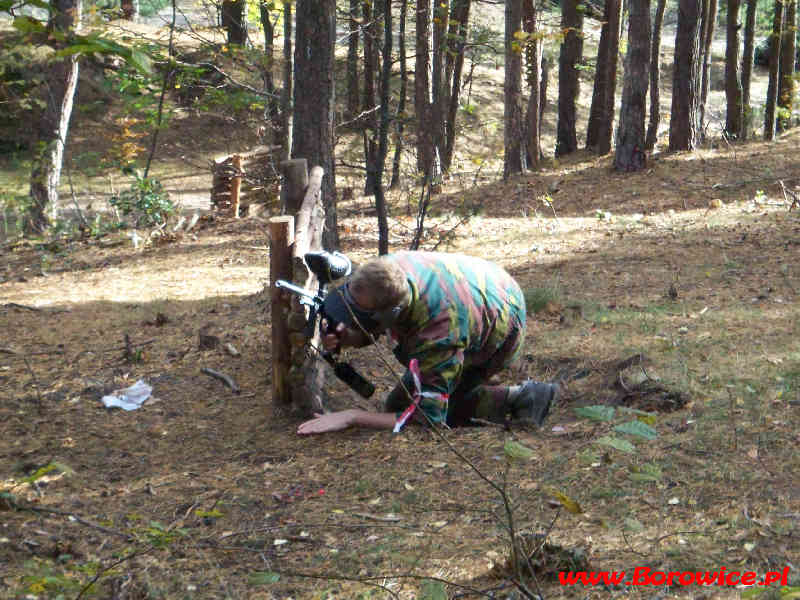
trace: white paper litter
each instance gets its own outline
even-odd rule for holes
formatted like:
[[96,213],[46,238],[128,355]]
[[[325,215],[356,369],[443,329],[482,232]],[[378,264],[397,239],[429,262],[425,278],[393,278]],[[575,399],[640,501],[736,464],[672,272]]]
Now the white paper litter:
[[118,407],[124,410],[129,411],[137,409],[149,398],[152,392],[152,387],[141,379],[131,386],[120,390],[116,390],[110,395],[103,396],[101,400],[105,407]]

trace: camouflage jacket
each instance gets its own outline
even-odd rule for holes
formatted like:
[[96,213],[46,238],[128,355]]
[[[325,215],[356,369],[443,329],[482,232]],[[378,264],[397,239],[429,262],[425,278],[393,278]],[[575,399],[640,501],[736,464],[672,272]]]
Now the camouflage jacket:
[[405,271],[411,294],[411,302],[388,333],[397,344],[394,352],[400,362],[407,366],[412,358],[418,359],[421,373],[423,397],[419,405],[432,422],[445,422],[447,414],[447,401],[458,383],[465,367],[485,367],[503,344],[512,329],[524,333],[526,318],[525,304],[521,288],[508,273],[498,266],[482,259],[460,255],[429,252],[400,252],[385,256]]

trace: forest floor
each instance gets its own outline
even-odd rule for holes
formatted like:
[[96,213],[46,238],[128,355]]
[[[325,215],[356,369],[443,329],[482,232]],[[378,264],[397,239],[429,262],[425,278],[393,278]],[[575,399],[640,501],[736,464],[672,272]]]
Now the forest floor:
[[[464,155],[462,172],[448,181],[426,224],[422,248],[476,254],[502,264],[519,280],[529,300],[528,334],[522,360],[502,380],[561,379],[567,392],[541,429],[476,427],[438,432],[409,426],[402,434],[356,430],[309,438],[295,435],[299,416],[272,401],[267,225],[262,219],[205,218],[194,231],[134,248],[125,232],[85,239],[9,240],[0,251],[0,598],[511,598],[508,522],[502,496],[510,498],[514,523],[531,550],[538,580],[527,585],[545,598],[734,598],[745,592],[778,599],[777,587],[560,585],[556,573],[563,569],[617,570],[696,571],[784,571],[795,594],[800,585],[800,212],[782,192],[779,181],[794,189],[800,169],[799,133],[792,132],[769,144],[759,141],[651,157],[646,171],[628,175],[612,172],[610,158],[579,152],[505,183]],[[342,250],[358,262],[376,254],[377,238],[372,202],[359,196],[340,205]],[[377,356],[382,347],[352,352],[353,363],[379,387],[374,400],[355,399],[344,387],[331,383],[337,407],[376,408],[395,377]],[[202,162],[215,149],[189,154],[196,138],[224,144],[227,130],[197,132],[188,120],[163,139],[170,157]],[[414,230],[416,191],[392,194],[391,248],[407,248]],[[139,410],[106,409],[100,397],[141,380],[153,385],[152,397]],[[486,119],[465,117],[472,148],[491,137]],[[509,438],[533,450],[533,459],[511,461],[503,450]],[[239,382],[240,394],[200,371],[205,367],[224,372]],[[79,143],[92,144],[89,127],[75,131]],[[216,345],[200,344],[201,334],[218,338]],[[614,406],[614,414],[587,408],[596,405]],[[487,99],[503,88],[481,88]]]

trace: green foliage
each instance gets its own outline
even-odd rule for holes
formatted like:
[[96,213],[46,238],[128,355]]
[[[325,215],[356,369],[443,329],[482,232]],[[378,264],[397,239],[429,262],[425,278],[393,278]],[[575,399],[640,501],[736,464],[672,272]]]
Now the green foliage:
[[448,596],[444,584],[438,581],[428,580],[422,585],[419,596],[420,600],[447,600]]
[[280,580],[280,574],[268,571],[257,571],[249,574],[248,579],[248,584],[252,586],[269,585],[276,583]]
[[618,425],[613,429],[618,432],[643,438],[648,440],[652,440],[656,438],[657,434],[656,430],[651,427],[647,424],[639,420],[635,420]]
[[[597,422],[612,422],[617,414],[633,414],[637,416],[635,420],[616,425],[612,430],[618,433],[624,434],[651,441],[657,437],[657,431],[651,426],[655,421],[655,416],[644,411],[621,406],[618,411],[615,407],[604,405],[591,405],[593,406],[574,407],[574,412],[579,416]],[[626,453],[634,453],[636,448],[631,442],[626,439],[615,436],[606,435],[593,441],[597,444],[613,448]]]
[[595,440],[595,443],[613,448],[626,453],[635,453],[635,446],[627,440],[621,438],[609,436],[604,436]]
[[[97,563],[92,561],[77,565],[71,563],[71,555],[61,555],[54,560],[52,559],[35,558],[25,563],[25,574],[21,577],[22,589],[18,590],[20,597],[32,597],[63,598],[76,596],[84,588],[83,577],[91,578],[95,576],[99,567]],[[92,586],[84,592],[83,597],[97,596],[98,590]]]
[[151,521],[149,526],[145,527],[142,532],[148,543],[156,548],[165,548],[171,545],[177,539],[186,535],[188,531],[182,528],[173,529],[169,529],[162,524],[156,521]]
[[523,291],[526,306],[526,310],[531,314],[540,312],[545,309],[550,305],[558,304],[562,297],[562,290],[557,278],[548,284],[534,288],[528,288]]
[[71,468],[61,463],[53,462],[39,468],[29,476],[22,480],[26,483],[33,483],[48,474],[54,471],[58,471],[67,475],[71,475],[75,473]]
[[534,452],[529,448],[511,439],[507,439],[504,445],[504,453],[509,460],[513,460],[526,461],[532,459],[534,456]]
[[170,5],[170,0],[140,0],[140,15],[143,17],[149,17],[154,15],[160,11],[161,9]]
[[175,207],[159,180],[153,177],[144,177],[139,171],[134,171],[135,180],[129,189],[111,197],[109,201],[111,205],[119,210],[123,216],[132,216],[134,226],[151,226],[163,224],[175,211]]
[[579,416],[596,421],[610,421],[614,418],[615,412],[615,408],[607,405],[593,405],[574,408],[574,412]]
[[44,72],[34,47],[25,43],[23,37],[8,33],[4,38],[4,42],[0,47],[0,104],[3,108],[0,112],[0,127],[8,130],[7,135],[0,129],[0,154],[12,153],[28,147],[30,132],[20,131],[19,123],[30,116],[31,111],[40,110],[46,105],[37,90],[45,81]]
[[662,469],[657,465],[650,463],[646,463],[631,467],[631,472],[629,476],[631,480],[641,482],[657,482],[661,480],[662,476]]

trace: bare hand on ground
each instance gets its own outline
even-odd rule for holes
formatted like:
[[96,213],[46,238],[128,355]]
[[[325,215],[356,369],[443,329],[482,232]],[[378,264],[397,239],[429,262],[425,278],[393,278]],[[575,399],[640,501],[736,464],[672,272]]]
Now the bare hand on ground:
[[314,418],[299,425],[297,433],[301,435],[315,434],[341,430],[347,428],[352,424],[349,411],[343,411],[341,412],[330,413],[324,414],[320,413],[316,413]]

